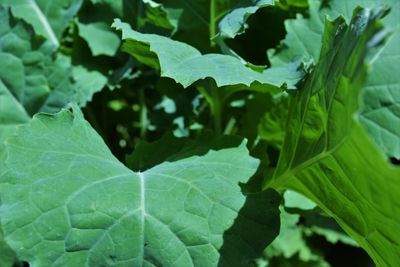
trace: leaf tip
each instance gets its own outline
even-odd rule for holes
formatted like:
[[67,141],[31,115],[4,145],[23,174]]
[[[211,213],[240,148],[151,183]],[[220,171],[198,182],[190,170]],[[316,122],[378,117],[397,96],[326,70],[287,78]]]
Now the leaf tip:
[[122,24],[122,22],[119,18],[115,18],[112,24],[111,25],[112,28],[119,30],[121,30],[123,22]]

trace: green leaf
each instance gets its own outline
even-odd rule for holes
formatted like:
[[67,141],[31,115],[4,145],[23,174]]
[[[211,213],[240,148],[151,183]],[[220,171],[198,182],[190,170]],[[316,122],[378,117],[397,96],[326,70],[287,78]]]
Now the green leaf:
[[2,41],[0,43],[0,57],[1,61],[5,67],[0,70],[0,79],[9,92],[21,105],[30,116],[41,110],[48,110],[55,107],[57,100],[55,96],[58,92],[70,89],[72,80],[67,69],[64,68],[64,60],[59,58],[53,61],[52,54],[52,49],[48,42],[43,42],[35,36],[30,27],[20,20],[15,20],[8,11],[0,6],[1,24],[0,36]]
[[[297,262],[293,266],[317,266],[326,267],[330,266],[323,258],[321,255],[317,254],[313,247],[309,245],[303,231],[305,230],[300,221],[300,216],[297,214],[291,214],[287,212],[281,206],[281,227],[279,236],[266,248],[263,254],[263,257],[269,264],[261,266],[292,266],[292,261]],[[283,263],[279,264],[280,260]]]
[[[83,67],[73,69],[69,58],[60,54],[55,55],[52,46],[48,41],[44,41],[34,34],[31,27],[21,20],[15,19],[7,10],[0,6],[0,18],[1,22],[0,35],[1,40],[0,45],[0,61],[6,66],[0,70],[0,79],[3,85],[1,90],[6,97],[13,100],[7,100],[8,103],[14,102],[13,106],[18,106],[18,110],[23,109],[25,113],[31,116],[40,111],[49,112],[55,112],[71,101],[78,101],[83,106],[93,93],[102,89],[106,82],[105,78],[98,73],[86,71],[85,73]],[[10,110],[2,107],[0,111],[0,116],[10,119],[14,116],[22,116],[20,111],[10,117]],[[88,78],[95,78],[90,85],[88,83]]]
[[[4,165],[5,157],[4,149],[3,144],[4,144],[4,140],[14,133],[15,130],[18,125],[28,122],[30,118],[29,116],[21,105],[14,97],[10,92],[0,80],[0,176],[4,173],[6,169]],[[12,267],[16,261],[16,257],[14,252],[8,246],[4,239],[1,227],[0,228],[0,267]],[[1,15],[1,9],[0,12]]]
[[284,140],[286,123],[289,107],[289,98],[287,94],[281,94],[273,97],[272,96],[270,101],[271,103],[268,107],[268,112],[264,113],[258,125],[258,134],[260,138],[269,142],[273,146],[280,150],[281,150],[283,141]]
[[[102,55],[111,56],[115,55],[120,45],[120,38],[111,28],[111,24],[114,18],[125,18],[131,21],[135,18],[140,16],[137,11],[135,6],[140,6],[141,0],[130,1],[120,0],[102,0],[98,1],[85,1],[79,11],[78,17],[75,21],[78,31],[79,36],[86,42],[93,56],[97,56]],[[77,39],[74,40],[74,45],[76,45]]]
[[234,56],[245,62],[247,62],[238,55],[238,54],[225,43],[225,39],[232,39],[239,35],[243,34],[248,27],[247,20],[251,15],[255,13],[261,8],[275,4],[275,0],[261,0],[249,6],[239,7],[234,9],[222,18],[218,24],[218,33],[212,37],[212,40],[219,45],[223,53]]
[[50,40],[53,45],[59,46],[59,40],[67,27],[71,18],[76,14],[82,4],[82,0],[60,0],[56,1],[50,0],[0,0],[0,4],[11,7],[14,16],[23,19],[32,25],[35,31],[38,34],[43,36]]
[[105,23],[101,22],[96,22],[87,24],[79,22],[76,23],[79,29],[79,34],[88,44],[92,52],[93,56],[103,55],[112,56],[116,53],[120,45],[120,41],[119,37],[115,33],[111,31],[110,26]]
[[174,11],[170,9],[165,9],[164,5],[151,0],[141,0],[145,6],[145,18],[143,18],[143,24],[147,22],[159,27],[172,30],[173,32],[177,29],[178,25],[179,18],[181,13],[180,11]]
[[168,77],[173,79],[185,87],[189,86],[195,82],[209,77],[215,80],[217,87],[232,85],[243,85],[249,88],[253,83],[257,83],[267,84],[280,87],[286,82],[285,72],[290,76],[295,75],[300,75],[296,67],[292,67],[272,72],[267,70],[263,73],[256,72],[242,64],[239,60],[231,56],[218,54],[207,54],[203,55],[196,49],[190,45],[161,36],[153,34],[145,34],[132,30],[129,25],[117,19],[114,22],[113,27],[122,31],[122,39],[124,40],[123,49],[132,55],[141,62],[152,67],[160,70],[162,77]]
[[398,67],[398,58],[400,58],[400,51],[399,47],[400,41],[400,1],[384,1],[391,5],[391,12],[384,21],[393,30],[390,38],[385,46],[371,60],[372,70],[364,87],[362,99],[363,105],[360,114],[360,121],[379,146],[388,156],[400,159],[400,126],[400,96],[400,76],[393,69]]
[[353,117],[358,108],[358,98],[361,87],[366,78],[365,60],[369,49],[381,43],[385,35],[381,25],[377,20],[386,10],[375,11],[357,8],[349,26],[345,25],[343,17],[331,22],[326,22],[320,59],[311,75],[302,89],[297,92],[292,101],[287,126],[287,132],[277,168],[273,178],[266,183],[276,188],[288,188],[303,194],[318,204],[326,213],[334,218],[344,230],[366,250],[378,266],[395,266],[400,260],[400,238],[392,232],[400,228],[400,222],[396,215],[400,213],[398,197],[400,193],[400,169],[396,169],[385,160],[380,152],[369,139]]
[[81,106],[85,106],[87,102],[91,101],[94,94],[100,91],[104,88],[107,83],[107,78],[103,74],[98,71],[94,70],[89,70],[82,65],[78,65],[73,67],[73,75],[75,82],[76,93],[75,97],[75,101]]
[[276,51],[272,50],[268,52],[272,66],[281,66],[291,61],[298,56],[302,56],[305,62],[311,60],[317,63],[322,42],[323,24],[326,15],[336,19],[340,14],[350,19],[353,8],[360,4],[367,7],[374,6],[381,4],[386,4],[391,7],[391,11],[388,16],[383,19],[384,22],[392,32],[391,36],[386,45],[377,51],[371,52],[370,61],[372,65],[371,72],[366,83],[363,88],[362,100],[363,104],[360,114],[360,121],[382,150],[390,157],[394,157],[400,159],[400,127],[396,126],[400,124],[400,77],[392,69],[396,68],[400,50],[397,45],[400,43],[400,20],[398,19],[400,10],[400,2],[396,0],[383,0],[379,1],[367,0],[363,1],[357,0],[339,0],[331,1],[329,7],[320,8],[320,1],[312,0],[310,3],[310,15],[308,19],[300,17],[294,20],[289,20],[285,23],[288,34],[284,41],[284,45]]
[[315,208],[316,204],[312,201],[306,197],[294,191],[290,190],[286,190],[284,193],[285,207],[291,209],[310,210]]
[[306,261],[315,259],[310,249],[307,245],[303,237],[302,229],[298,225],[300,216],[296,214],[290,214],[281,209],[281,230],[279,235],[264,252],[264,255],[269,258],[280,256],[287,258],[291,257],[298,253],[301,260]]
[[15,98],[0,80],[0,147],[3,142],[8,135],[12,132],[17,125],[22,124],[28,122],[30,118],[23,107]]
[[217,40],[230,39],[235,38],[235,36],[242,34],[245,32],[247,26],[246,22],[249,16],[253,14],[262,7],[269,6],[274,4],[274,0],[261,0],[251,6],[239,8],[235,9],[225,16],[223,18],[218,24],[219,32],[215,37]]
[[[188,0],[184,1],[168,0],[159,1],[141,0],[146,6],[140,6],[142,10],[139,12],[137,17],[139,21],[137,28],[133,24],[133,28],[142,32],[146,32],[146,30],[139,27],[146,23],[155,25],[166,29],[170,29],[172,24],[173,28],[172,34],[174,39],[190,44],[203,52],[215,51],[215,44],[212,38],[216,36],[218,28],[218,24],[225,15],[238,8],[244,8],[253,6],[256,0]],[[262,2],[268,3],[273,0],[260,0],[260,6]],[[123,19],[131,24],[130,18]]]
[[[79,110],[74,107],[74,113],[64,110],[54,115],[38,114],[27,124],[19,128],[15,136],[9,138],[6,146],[7,160],[7,172],[0,177],[2,202],[0,217],[6,240],[22,259],[37,267],[46,266],[158,266],[242,266],[261,251],[278,233],[278,208],[279,198],[275,192],[268,191],[246,197],[242,194],[238,183],[246,181],[257,169],[258,161],[250,157],[244,143],[236,147],[209,152],[202,156],[193,156],[170,163],[165,162],[143,172],[132,172],[113,156],[100,137],[83,118]],[[263,240],[254,240],[263,235]]]

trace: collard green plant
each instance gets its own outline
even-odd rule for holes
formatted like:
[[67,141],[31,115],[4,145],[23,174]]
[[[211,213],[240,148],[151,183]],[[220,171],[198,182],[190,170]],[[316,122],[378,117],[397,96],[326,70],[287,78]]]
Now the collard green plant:
[[[54,1],[22,0],[14,1],[0,0],[0,267],[97,266],[175,266],[179,267],[198,266],[270,267],[277,266],[365,266],[392,267],[400,263],[400,240],[396,232],[400,227],[400,170],[397,165],[400,153],[399,113],[398,108],[400,76],[396,72],[400,42],[397,0],[368,1],[346,0],[251,0],[247,1],[223,0],[158,1],[154,0],[60,0]],[[266,26],[264,18],[275,24]]]

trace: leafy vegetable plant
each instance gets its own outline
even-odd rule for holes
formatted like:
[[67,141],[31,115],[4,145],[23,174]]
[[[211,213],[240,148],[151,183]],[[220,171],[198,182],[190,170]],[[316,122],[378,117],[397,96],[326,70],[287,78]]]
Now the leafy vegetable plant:
[[14,1],[0,0],[0,267],[23,266],[45,267],[52,266],[179,266],[326,266],[355,265],[350,257],[344,264],[333,257],[330,252],[341,245],[359,257],[356,264],[392,267],[400,263],[400,237],[396,232],[400,227],[400,170],[398,166],[400,156],[400,77],[396,71],[400,50],[399,2],[395,0],[372,1],[342,0],[221,1],[217,0],[164,1],[142,0],[64,0],[56,1],[22,0]]

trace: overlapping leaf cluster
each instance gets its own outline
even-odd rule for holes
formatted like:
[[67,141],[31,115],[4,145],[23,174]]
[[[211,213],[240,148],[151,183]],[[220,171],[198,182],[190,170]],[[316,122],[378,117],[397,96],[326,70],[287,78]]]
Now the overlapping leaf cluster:
[[[329,253],[339,243],[355,253],[365,250],[377,266],[396,266],[400,260],[399,218],[400,170],[395,164],[400,158],[400,77],[396,72],[400,41],[399,2],[394,0],[369,1],[347,0],[264,0],[228,1],[212,0],[164,1],[142,0],[63,0],[57,1],[23,0],[14,1],[0,0],[0,267],[29,266],[328,266],[335,263]],[[365,254],[358,264],[369,264]]]

